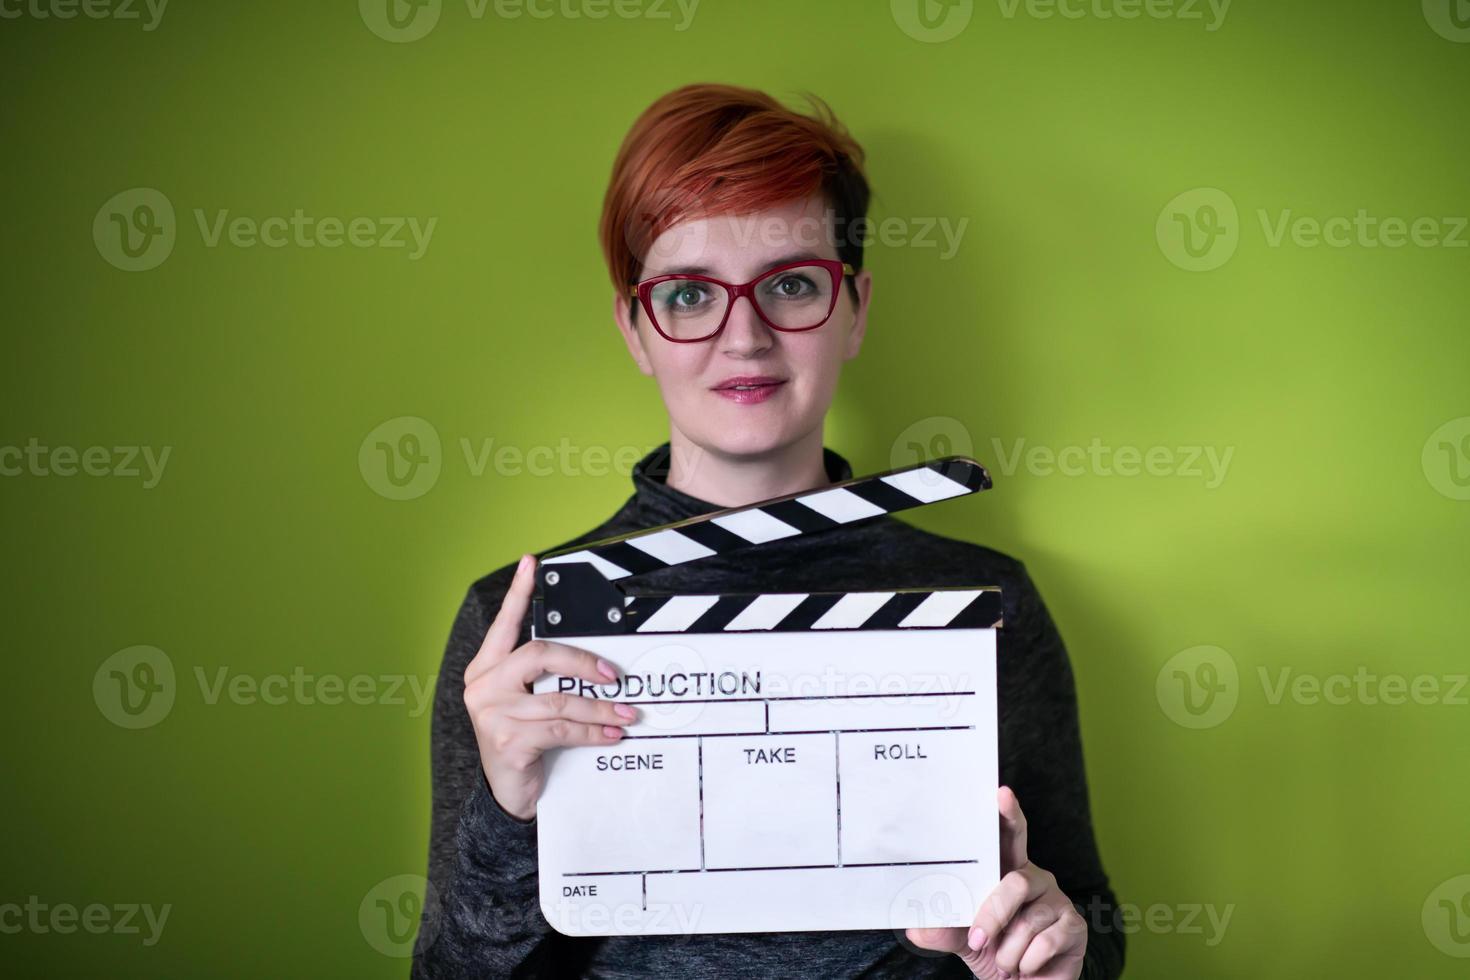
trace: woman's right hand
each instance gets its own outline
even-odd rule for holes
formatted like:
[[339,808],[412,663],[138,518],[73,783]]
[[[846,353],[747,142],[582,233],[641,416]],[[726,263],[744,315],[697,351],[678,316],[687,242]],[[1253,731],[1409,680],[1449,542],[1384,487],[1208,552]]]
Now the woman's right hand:
[[603,684],[617,680],[617,669],[588,651],[539,638],[516,648],[522,622],[530,605],[537,561],[527,554],[521,560],[503,603],[479,650],[465,670],[464,702],[473,724],[484,774],[495,800],[509,814],[523,821],[531,820],[544,784],[543,753],[550,748],[583,745],[611,745],[623,738],[623,728],[638,716],[634,707],[558,692],[531,694],[531,683],[547,672]]

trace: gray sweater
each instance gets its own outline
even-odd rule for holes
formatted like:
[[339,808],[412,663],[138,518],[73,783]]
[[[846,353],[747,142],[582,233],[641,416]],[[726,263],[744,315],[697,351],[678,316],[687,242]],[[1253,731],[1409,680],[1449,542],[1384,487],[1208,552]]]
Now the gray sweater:
[[[552,930],[539,911],[535,820],[523,824],[500,809],[483,779],[474,733],[463,703],[463,675],[508,587],[515,566],[507,565],[472,584],[452,628],[437,685],[432,725],[432,819],[428,872],[430,886],[413,965],[414,978],[504,977],[851,978],[970,977],[970,972],[956,956],[914,952],[898,930],[571,939]],[[998,643],[999,769],[1001,782],[1015,789],[1028,820],[1029,858],[1051,872],[1090,925],[1083,979],[1092,980],[1121,975],[1125,939],[1115,923],[1115,901],[1096,848],[1091,823],[1072,671],[1061,639],[1022,563],[992,550],[921,531],[889,515],[822,533],[798,536],[640,576],[630,592],[811,592],[998,584],[1004,591],[1004,625]],[[632,473],[636,492],[609,520],[563,547],[678,520],[719,509],[667,486],[668,444],[645,456]],[[828,476],[835,482],[853,476],[845,459],[825,449]],[[530,639],[529,621],[523,625],[521,642]]]

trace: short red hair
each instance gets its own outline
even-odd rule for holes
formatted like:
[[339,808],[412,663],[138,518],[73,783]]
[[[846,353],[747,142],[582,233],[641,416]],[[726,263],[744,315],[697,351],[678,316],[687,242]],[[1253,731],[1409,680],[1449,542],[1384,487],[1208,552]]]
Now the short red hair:
[[839,258],[860,270],[863,236],[843,232],[866,217],[870,191],[863,171],[863,151],[821,99],[809,94],[813,115],[795,112],[762,91],[719,84],[693,84],[674,90],[650,104],[629,130],[615,159],[599,226],[599,240],[615,287],[621,292],[636,279],[650,244],[666,229],[690,218],[745,214],[765,210],[821,191],[835,214]]

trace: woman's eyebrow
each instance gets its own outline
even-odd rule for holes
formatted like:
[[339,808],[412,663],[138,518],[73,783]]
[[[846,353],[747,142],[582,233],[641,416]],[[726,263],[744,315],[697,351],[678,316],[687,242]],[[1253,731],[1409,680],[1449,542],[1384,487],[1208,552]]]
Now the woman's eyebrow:
[[[782,256],[767,263],[757,275],[783,265],[805,260],[824,258],[811,252],[799,252]],[[683,275],[716,277],[709,267],[698,265],[691,265],[670,268],[654,274],[655,276],[670,275]]]
[[768,271],[773,268],[799,261],[819,259],[821,257],[812,252],[806,251],[786,255],[775,260],[768,264],[762,271]]

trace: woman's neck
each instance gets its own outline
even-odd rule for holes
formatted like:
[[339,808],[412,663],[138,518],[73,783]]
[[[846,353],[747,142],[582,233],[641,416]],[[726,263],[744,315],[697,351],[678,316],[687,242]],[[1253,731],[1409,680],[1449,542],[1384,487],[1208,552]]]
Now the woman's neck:
[[821,426],[793,443],[757,456],[730,456],[703,449],[694,443],[675,427],[671,427],[670,441],[671,459],[667,484],[672,488],[699,499],[725,507],[742,506],[771,498],[827,485],[831,482],[825,468]]

